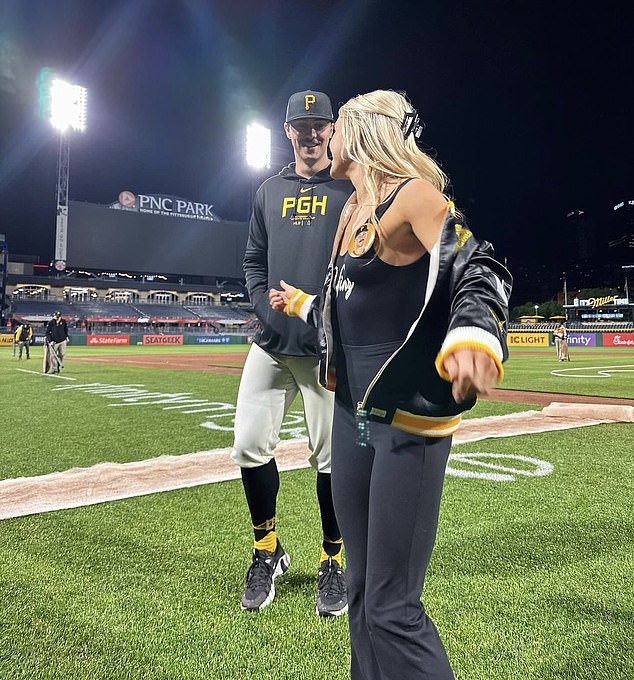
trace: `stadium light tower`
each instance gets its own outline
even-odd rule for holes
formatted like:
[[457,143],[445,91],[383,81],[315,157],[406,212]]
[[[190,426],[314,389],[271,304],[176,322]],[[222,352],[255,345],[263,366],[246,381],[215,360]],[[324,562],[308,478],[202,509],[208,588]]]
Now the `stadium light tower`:
[[50,69],[43,69],[39,77],[40,99],[40,110],[42,114],[58,132],[59,138],[57,185],[57,202],[54,265],[56,270],[63,272],[66,268],[67,244],[68,202],[69,170],[70,140],[71,131],[84,132],[86,128],[86,110],[87,90],[83,87],[69,83],[56,77]]
[[250,122],[246,128],[246,163],[252,171],[250,179],[250,188],[249,199],[247,209],[247,220],[253,204],[258,182],[258,173],[270,167],[271,159],[271,130],[257,122]]
[[270,167],[271,155],[271,130],[256,122],[252,122],[247,125],[246,132],[246,161],[248,166],[256,170],[262,170]]

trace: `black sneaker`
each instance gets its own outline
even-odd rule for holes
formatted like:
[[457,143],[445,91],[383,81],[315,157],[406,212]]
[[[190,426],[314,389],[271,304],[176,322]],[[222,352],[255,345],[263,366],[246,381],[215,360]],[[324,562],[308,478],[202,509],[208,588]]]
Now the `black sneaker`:
[[240,606],[243,611],[258,611],[269,605],[275,597],[275,589],[274,582],[277,577],[285,573],[290,565],[290,556],[284,551],[279,540],[274,553],[253,549],[253,560],[247,574],[246,583]]
[[344,571],[337,561],[330,557],[321,563],[318,575],[318,587],[316,611],[318,615],[323,617],[334,616],[339,616],[348,612],[348,606],[345,577]]

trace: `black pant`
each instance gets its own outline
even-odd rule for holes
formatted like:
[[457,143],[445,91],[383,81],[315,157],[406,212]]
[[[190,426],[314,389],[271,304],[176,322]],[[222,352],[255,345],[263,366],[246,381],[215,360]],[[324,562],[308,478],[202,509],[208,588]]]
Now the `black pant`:
[[353,406],[391,348],[384,346],[346,348],[346,359],[339,368],[333,428],[332,486],[335,508],[346,549],[350,632],[352,651],[351,679],[356,680],[450,680],[454,677],[442,643],[434,625],[425,612],[420,598],[435,539],[445,469],[452,438],[426,438],[399,431],[387,425],[370,422],[367,440],[360,436]]

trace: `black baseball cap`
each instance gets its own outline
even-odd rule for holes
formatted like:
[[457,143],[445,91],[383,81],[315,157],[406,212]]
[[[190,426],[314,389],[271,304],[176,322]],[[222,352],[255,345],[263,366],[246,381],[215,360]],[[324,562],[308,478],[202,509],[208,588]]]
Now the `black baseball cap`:
[[325,93],[309,90],[292,94],[288,101],[286,113],[286,122],[305,118],[322,119],[334,122],[334,118],[331,103],[329,98]]

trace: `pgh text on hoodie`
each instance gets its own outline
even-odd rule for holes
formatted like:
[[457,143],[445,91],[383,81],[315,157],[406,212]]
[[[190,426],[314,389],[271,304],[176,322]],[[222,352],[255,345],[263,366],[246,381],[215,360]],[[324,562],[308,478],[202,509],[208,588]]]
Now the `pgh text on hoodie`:
[[342,208],[354,188],[348,180],[335,180],[330,177],[329,167],[310,178],[302,177],[295,172],[295,164],[291,163],[278,174],[266,180],[259,188],[255,197],[244,261],[244,268],[248,292],[261,326],[254,340],[265,351],[292,356],[316,356],[316,331],[301,320],[277,313],[270,308],[267,291],[272,287],[278,288],[281,279],[311,294],[319,293],[325,278],[333,240]]

